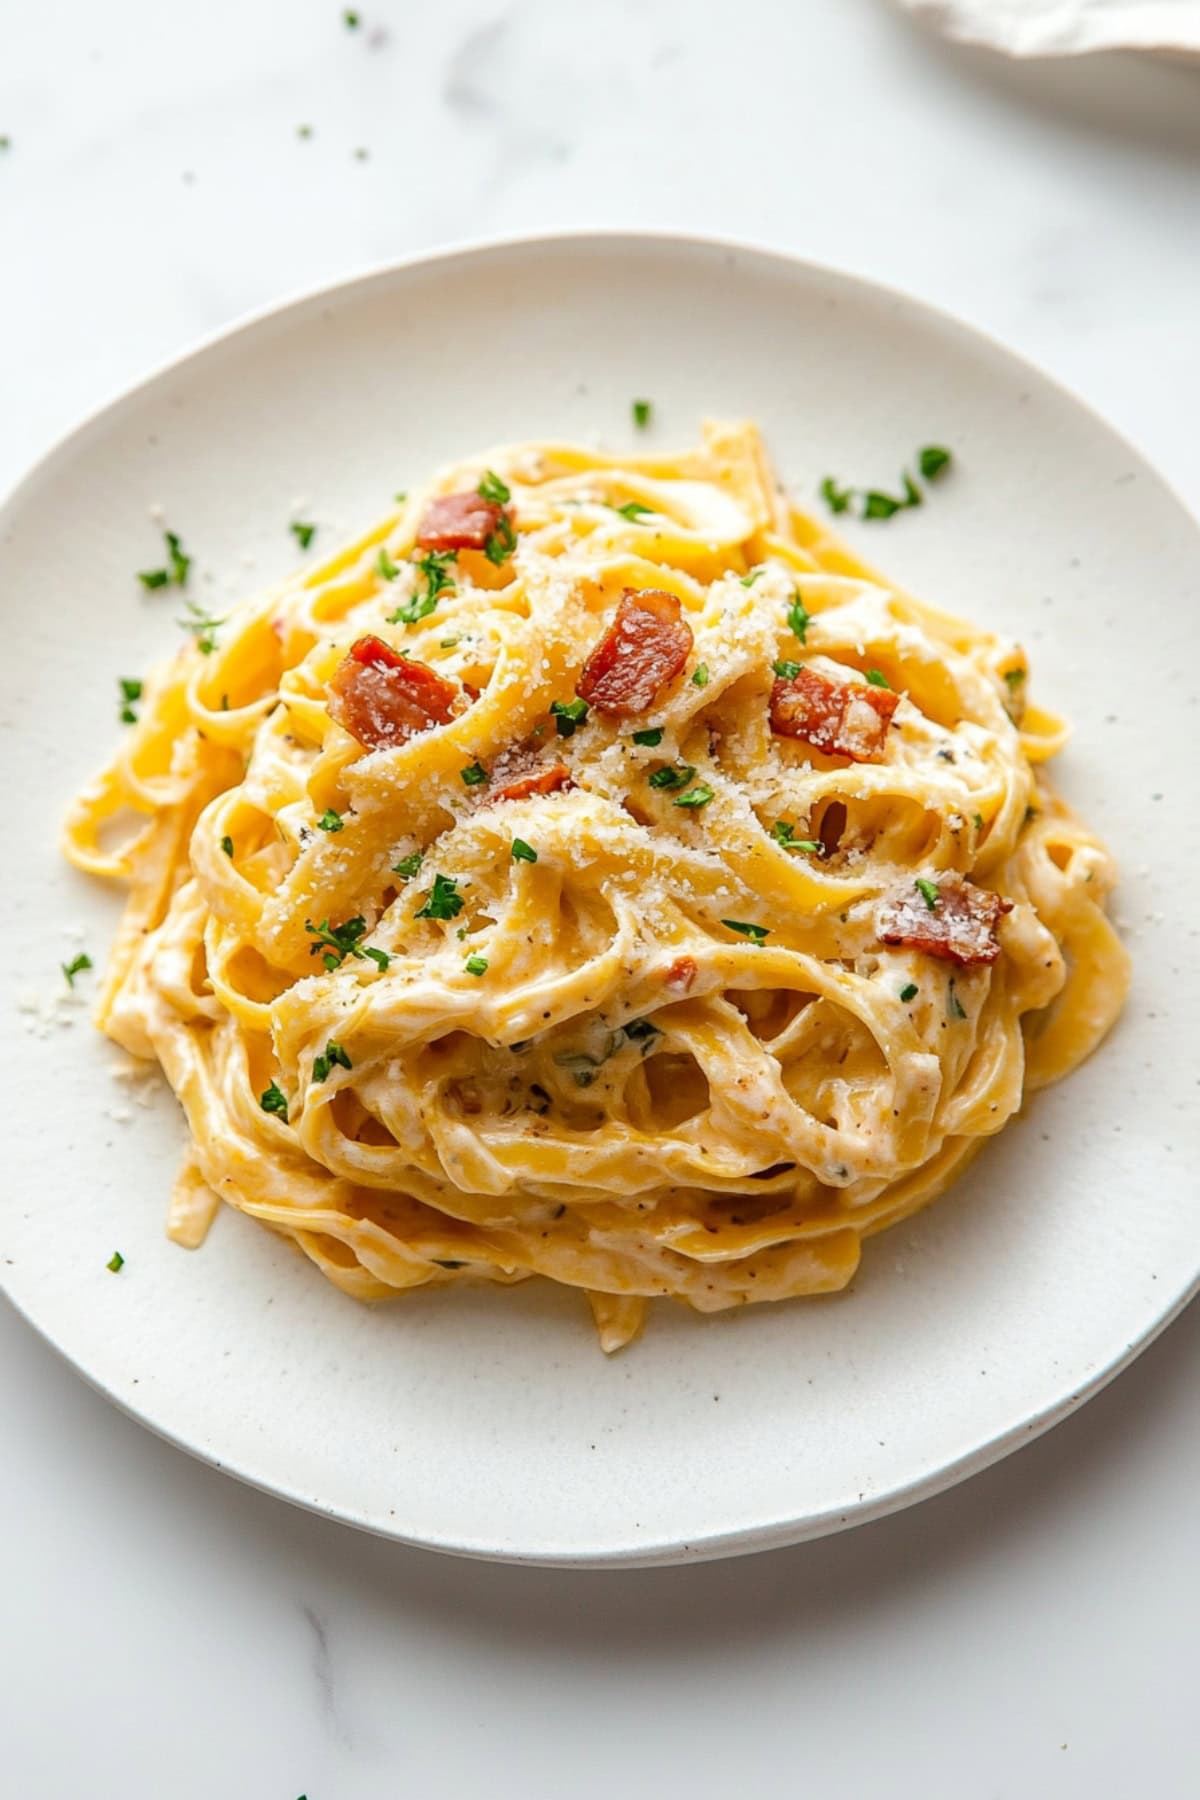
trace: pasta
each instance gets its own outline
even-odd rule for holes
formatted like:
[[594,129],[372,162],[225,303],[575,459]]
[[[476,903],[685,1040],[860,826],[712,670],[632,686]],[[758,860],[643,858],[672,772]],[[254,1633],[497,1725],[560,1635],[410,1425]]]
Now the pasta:
[[636,1335],[649,1297],[670,1296],[705,1311],[844,1288],[869,1237],[933,1200],[1036,1087],[1065,1075],[1097,1045],[1121,1008],[1128,965],[1102,904],[1115,878],[1108,852],[1045,785],[1041,767],[1066,741],[1063,724],[1025,699],[1029,673],[1019,647],[895,591],[781,492],[754,427],[707,425],[699,448],[668,457],[611,457],[559,443],[509,447],[447,470],[348,549],[241,608],[148,678],[139,722],[69,813],[65,852],[78,867],[128,883],[130,896],[97,1002],[99,1027],[136,1057],[157,1059],[186,1112],[190,1141],[170,1207],[171,1235],[196,1244],[223,1200],[289,1238],[342,1290],[367,1301],[419,1286],[544,1276],[586,1292],[606,1351]]

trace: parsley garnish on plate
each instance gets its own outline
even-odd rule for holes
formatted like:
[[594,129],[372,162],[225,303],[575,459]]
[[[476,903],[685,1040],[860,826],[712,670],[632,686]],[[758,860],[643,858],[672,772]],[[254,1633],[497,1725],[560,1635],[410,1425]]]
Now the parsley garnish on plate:
[[952,975],[948,980],[947,995],[947,1014],[953,1020],[964,1020],[969,1016],[960,1001],[956,987],[955,979]]
[[358,28],[360,23],[360,15],[356,10],[346,9],[342,13],[343,22],[347,29],[353,30]]
[[833,477],[827,476],[822,480],[819,491],[832,513],[841,514],[849,509],[854,490],[840,486]]
[[393,623],[415,624],[435,610],[438,598],[443,591],[453,591],[455,583],[447,571],[455,561],[456,551],[451,550],[441,552],[431,551],[416,560],[416,566],[425,577],[426,589],[424,594],[414,596],[400,605],[386,622]]
[[663,728],[648,728],[636,731],[632,735],[632,741],[642,747],[656,747],[660,745],[664,734]]
[[622,516],[630,522],[636,522],[642,517],[654,515],[655,509],[637,501],[631,501],[620,505],[610,504],[610,509]]
[[122,723],[132,724],[137,722],[137,715],[134,709],[134,703],[140,700],[143,694],[143,681],[135,678],[119,678],[119,687],[121,702],[119,717]]
[[232,859],[234,855],[234,844],[231,836],[227,835],[220,840],[220,847],[224,853],[228,858]]
[[561,737],[569,739],[587,718],[589,710],[588,703],[580,698],[569,702],[553,701],[549,709],[555,720],[557,733]]
[[1027,671],[1019,667],[1003,671],[1003,678],[1012,693],[1017,689],[1025,680]]
[[264,1112],[278,1116],[284,1124],[288,1122],[288,1103],[286,1097],[273,1079],[269,1086],[260,1096],[260,1107]]
[[729,919],[722,919],[721,923],[732,931],[749,939],[756,943],[761,944],[770,933],[769,929],[754,923]]
[[292,521],[289,528],[302,549],[308,549],[316,535],[317,526],[313,523],[298,521]]
[[326,971],[335,971],[347,955],[374,961],[381,970],[386,970],[391,959],[388,953],[376,948],[361,946],[361,940],[366,932],[366,923],[362,916],[356,916],[331,929],[327,918],[315,926],[310,919],[305,921],[305,931],[316,940],[310,947],[310,954],[317,954],[324,950],[323,961]]
[[416,875],[421,868],[424,858],[423,852],[415,851],[404,858],[392,867],[392,871],[407,880]]
[[668,791],[682,789],[691,781],[696,772],[694,765],[664,765],[652,772],[648,778],[650,787]]
[[185,602],[189,617],[176,621],[182,629],[191,633],[195,639],[197,649],[204,655],[212,654],[216,647],[216,631],[227,622],[227,616],[215,617],[206,613],[202,607],[189,598]]
[[119,1272],[124,1266],[125,1260],[122,1254],[119,1250],[115,1250],[106,1264],[106,1268],[110,1271],[115,1273]]
[[639,429],[644,429],[650,424],[653,410],[651,401],[644,399],[634,399],[631,404],[631,412],[634,425]]
[[415,917],[443,920],[455,918],[463,908],[464,900],[457,890],[457,879],[437,874],[425,903],[416,913]]
[[345,825],[340,813],[331,808],[325,811],[317,821],[318,828],[328,833],[336,833],[341,831]]
[[484,554],[493,565],[499,567],[510,558],[516,546],[516,538],[512,523],[507,514],[503,514],[495,530],[487,537],[484,547]]
[[383,579],[389,582],[397,578],[400,572],[399,566],[390,556],[385,546],[381,546],[376,561],[376,569]]
[[771,829],[771,835],[780,846],[790,852],[801,852],[816,854],[821,852],[822,846],[819,840],[807,839],[799,839],[795,837],[795,828],[787,821],[780,819],[775,822]]
[[926,446],[918,451],[918,465],[921,476],[927,480],[934,480],[949,466],[952,460],[951,450],[941,446]]
[[85,953],[80,952],[68,963],[61,964],[60,967],[69,987],[73,989],[75,976],[80,973],[91,970],[93,966],[91,958]]
[[741,583],[744,587],[749,588],[759,579],[763,572],[762,568],[754,568],[747,574],[740,579]]
[[323,1052],[313,1059],[312,1074],[314,1082],[323,1082],[328,1076],[333,1066],[339,1066],[348,1071],[352,1070],[353,1065],[342,1045],[335,1040],[329,1039]]
[[678,807],[693,809],[702,807],[712,800],[714,793],[709,785],[702,783],[675,797],[673,804]]
[[478,760],[472,764],[460,770],[461,779],[468,788],[484,784],[488,781],[488,772]]
[[866,682],[870,685],[891,691],[891,684],[879,669],[871,669],[866,672]]
[[487,470],[481,479],[476,490],[480,497],[491,503],[502,506],[506,505],[511,500],[511,491],[507,484],[493,471]]
[[537,851],[525,841],[519,838],[514,838],[511,845],[511,856],[514,861],[522,861],[530,863],[536,863],[538,859]]
[[912,982],[908,982],[901,989],[899,995],[901,1002],[907,1003],[914,999],[918,994],[919,990],[916,984]]
[[472,955],[466,959],[464,966],[466,972],[477,977],[482,977],[488,969],[488,960],[480,955]]
[[788,627],[797,638],[802,645],[806,645],[806,632],[812,617],[807,611],[798,590],[793,590],[793,598],[786,615]]
[[771,664],[775,675],[782,680],[793,680],[800,674],[802,665],[792,660],[780,659]]
[[936,910],[940,897],[940,889],[937,883],[927,878],[916,878],[914,884],[930,911]]
[[160,589],[168,585],[186,586],[192,559],[183,549],[181,538],[175,532],[165,531],[163,535],[167,553],[167,566],[145,571],[139,571],[138,579],[147,590]]
[[693,673],[691,678],[692,684],[700,688],[707,687],[710,677],[709,669],[705,663],[700,663]]

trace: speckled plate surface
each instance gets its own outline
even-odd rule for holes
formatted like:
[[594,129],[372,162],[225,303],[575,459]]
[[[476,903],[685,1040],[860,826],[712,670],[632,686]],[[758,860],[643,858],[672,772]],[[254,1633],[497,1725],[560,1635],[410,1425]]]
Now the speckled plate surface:
[[[1080,404],[1006,350],[908,298],[774,254],[682,238],[581,235],[487,246],[388,268],[260,316],[164,370],[84,425],[37,467],[0,510],[8,895],[5,1173],[0,1272],[15,1304],[88,1379],[149,1426],[195,1454],[288,1499],[398,1539],[477,1556],[585,1564],[684,1560],[782,1544],[870,1518],[944,1488],[1043,1431],[1124,1366],[1186,1302],[1200,1275],[1195,1056],[1200,980],[1194,907],[1199,836],[1191,822],[1200,639],[1200,532],[1141,458]],[[633,394],[655,398],[654,447],[690,442],[702,413],[755,415],[794,491],[810,497],[825,472],[886,486],[921,441],[952,444],[958,467],[922,510],[849,531],[898,580],[1027,644],[1035,692],[1076,720],[1056,780],[1116,848],[1126,879],[1115,908],[1134,954],[1134,991],[1119,1029],[1083,1071],[1038,1098],[932,1210],[871,1243],[846,1295],[706,1319],[664,1306],[637,1347],[609,1361],[599,1354],[582,1299],[533,1283],[512,1291],[427,1293],[370,1311],[340,1296],[286,1246],[238,1215],[223,1216],[199,1253],[168,1244],[162,1224],[183,1124],[165,1088],[138,1105],[111,1073],[121,1059],[65,995],[58,966],[82,947],[102,957],[120,902],[58,862],[56,825],[72,789],[106,753],[116,731],[116,677],[136,672],[175,640],[174,606],[133,579],[160,551],[155,505],[197,558],[198,594],[217,605],[284,573],[295,547],[286,529],[298,500],[328,541],[367,522],[428,465],[497,440],[550,435],[624,444]]]

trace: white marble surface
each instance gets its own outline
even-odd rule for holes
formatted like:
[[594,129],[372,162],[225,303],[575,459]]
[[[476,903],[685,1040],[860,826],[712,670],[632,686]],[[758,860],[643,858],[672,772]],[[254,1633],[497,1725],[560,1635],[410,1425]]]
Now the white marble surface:
[[[949,1495],[884,1523],[787,1553],[683,1570],[582,1575],[454,1563],[359,1537],[224,1481],[115,1415],[8,1313],[2,1313],[4,1625],[0,1788],[29,1800],[86,1793],[118,1800],[452,1795],[769,1794],[971,1800],[1128,1796],[1191,1800],[1200,1785],[1193,1701],[1200,1314],[1194,1308],[1115,1385],[1045,1440]],[[1195,423],[1200,371],[1200,73],[1123,59],[1018,69],[938,44],[876,0],[625,0],[364,4],[357,33],[325,2],[11,1],[0,8],[0,321],[0,490],[69,423],[150,366],[251,308],[378,260],[469,236],[580,224],[652,224],[758,238],[910,288],[994,331],[1060,375],[1133,437],[1200,509]]]

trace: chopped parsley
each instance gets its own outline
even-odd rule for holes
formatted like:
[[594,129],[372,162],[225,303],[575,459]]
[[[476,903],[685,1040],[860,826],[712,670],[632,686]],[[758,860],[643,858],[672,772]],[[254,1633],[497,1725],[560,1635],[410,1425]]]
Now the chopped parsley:
[[511,520],[507,514],[503,514],[495,530],[487,537],[484,547],[484,554],[493,565],[499,567],[510,558],[516,546],[516,537]]
[[411,878],[419,872],[424,859],[423,852],[415,851],[404,858],[392,867],[392,871],[406,880]]
[[476,491],[485,501],[502,506],[507,504],[511,498],[511,492],[508,486],[494,471],[488,470],[480,481]]
[[948,467],[952,460],[952,454],[949,449],[939,446],[925,446],[918,451],[918,460],[919,472],[925,480],[934,480]]
[[679,764],[680,765],[664,765],[652,772],[649,777],[649,786],[658,789],[672,791],[686,787],[696,773],[695,766]]
[[806,633],[811,616],[807,611],[798,590],[794,590],[792,602],[787,611],[787,625],[803,646],[806,642]]
[[390,556],[385,545],[381,546],[376,561],[376,569],[383,579],[389,582],[397,578],[400,572],[399,566]]
[[555,701],[550,704],[550,711],[555,720],[557,733],[560,737],[569,738],[573,736],[578,727],[586,721],[589,710],[588,703],[580,698],[569,702]]
[[908,981],[901,989],[899,995],[901,1002],[907,1003],[914,999],[918,994],[919,990],[917,984]]
[[721,923],[732,931],[750,939],[756,943],[761,944],[770,933],[769,928],[753,923],[722,918]]
[[328,1076],[333,1066],[339,1066],[348,1071],[352,1070],[353,1065],[344,1048],[335,1040],[329,1039],[323,1052],[315,1057],[312,1066],[312,1077],[315,1082],[323,1082]]
[[940,889],[937,883],[927,878],[916,878],[914,884],[930,912],[936,910],[940,897]]
[[1015,690],[1026,678],[1026,670],[1022,668],[1004,670],[1003,677],[1011,692]]
[[691,678],[692,684],[700,688],[707,687],[710,677],[709,669],[705,663],[700,663],[693,673]]
[[772,665],[773,672],[779,678],[787,681],[793,680],[801,673],[802,664],[791,660],[782,659],[775,661]]
[[168,531],[163,534],[167,552],[167,566],[138,573],[138,579],[147,590],[160,589],[168,585],[186,586],[192,559],[183,549],[181,540],[178,534]]
[[128,678],[119,678],[119,687],[121,706],[119,716],[122,723],[132,724],[137,722],[137,715],[134,709],[134,703],[141,699],[143,692],[143,683],[140,679]]
[[464,901],[458,892],[456,879],[437,874],[425,903],[417,912],[416,917],[446,920],[454,918],[463,909]]
[[763,572],[762,568],[756,568],[751,570],[748,574],[739,579],[744,587],[749,588],[759,579]]
[[118,1249],[114,1252],[106,1264],[106,1268],[111,1272],[117,1273],[124,1267],[125,1259]]
[[865,520],[890,518],[900,511],[922,505],[922,495],[905,472],[902,476],[905,490],[904,497],[898,498],[879,490],[865,490],[862,496],[863,502],[861,516]]
[[981,832],[984,828],[984,820],[981,813],[975,812],[973,815],[973,822],[976,830]]
[[854,489],[841,487],[833,477],[827,476],[822,480],[819,490],[831,512],[840,515],[849,509]]
[[639,429],[644,429],[650,424],[653,410],[651,401],[644,399],[634,399],[631,404],[631,412],[634,425]]
[[612,505],[611,509],[631,522],[636,522],[642,517],[654,515],[655,509],[642,503],[631,501],[620,505]]
[[482,977],[486,972],[489,966],[486,958],[478,955],[472,955],[466,959],[464,966],[465,971],[473,976]]
[[814,854],[820,853],[823,847],[819,840],[796,838],[794,834],[795,828],[787,821],[780,819],[772,826],[771,835],[785,850]]
[[347,29],[353,30],[358,28],[360,21],[360,16],[358,12],[354,10],[346,9],[342,13],[343,22]]
[[632,735],[633,742],[643,747],[656,747],[660,745],[664,734],[663,728],[648,728],[636,731]]
[[335,833],[343,830],[344,824],[342,816],[335,810],[331,808],[325,811],[317,821],[318,828],[328,833]]
[[467,787],[472,787],[486,783],[489,779],[487,771],[477,759],[474,763],[460,770],[461,779]]
[[225,855],[231,859],[234,857],[234,845],[231,836],[227,835],[220,840],[220,846]]
[[197,649],[204,655],[212,654],[216,647],[216,631],[227,622],[227,617],[215,617],[205,613],[204,609],[190,598],[185,601],[189,617],[177,621],[181,628],[191,633],[195,639]]
[[451,550],[440,552],[430,551],[416,561],[416,566],[425,577],[426,589],[424,594],[414,596],[400,605],[386,622],[393,623],[415,624],[435,610],[438,598],[443,591],[454,589],[454,581],[447,571],[455,559],[456,551]]
[[461,640],[459,635],[453,635],[439,640],[438,648],[450,649],[458,646]]
[[515,837],[511,845],[511,856],[513,861],[522,861],[530,863],[536,863],[538,859],[537,851],[525,841]]
[[331,972],[338,968],[347,955],[374,961],[382,972],[388,967],[391,959],[387,953],[379,949],[361,946],[361,940],[367,931],[363,916],[356,916],[339,926],[331,928],[327,918],[317,927],[309,920],[305,920],[305,929],[316,941],[310,947],[310,954],[317,954],[324,950],[323,961],[326,970]]
[[678,807],[694,809],[702,807],[712,800],[714,793],[709,785],[702,783],[675,797],[673,804]]
[[313,523],[298,521],[292,521],[289,528],[297,540],[301,549],[308,550],[316,534],[317,526]]
[[311,124],[304,123],[300,125],[296,128],[298,137],[304,140],[312,139],[313,133],[313,128]]
[[891,684],[879,669],[871,669],[866,672],[866,682],[870,685],[891,691]]
[[968,1016],[966,1011],[962,1005],[957,992],[955,980],[952,975],[948,980],[947,993],[947,1012],[950,1019],[955,1020],[965,1020]]
[[74,979],[77,974],[92,969],[93,965],[91,959],[86,953],[80,952],[70,962],[59,965],[70,989],[74,987]]
[[278,1116],[284,1124],[288,1122],[288,1102],[285,1095],[273,1079],[269,1086],[260,1096],[260,1107],[264,1112]]

